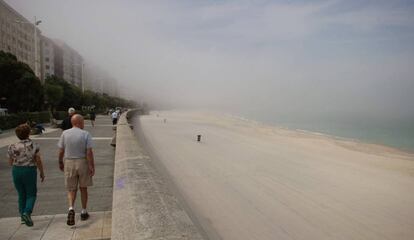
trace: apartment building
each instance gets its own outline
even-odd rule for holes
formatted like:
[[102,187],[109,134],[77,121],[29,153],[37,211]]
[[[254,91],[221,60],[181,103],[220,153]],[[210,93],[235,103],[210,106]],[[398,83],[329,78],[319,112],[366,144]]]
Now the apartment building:
[[[18,60],[27,64],[28,64],[38,77],[41,78],[41,64],[40,37],[41,33],[38,29],[34,27],[34,18],[31,22],[16,11],[4,1],[0,0],[0,50],[14,54]],[[35,40],[37,44],[35,48]],[[35,37],[35,31],[36,33],[36,40]]]
[[43,80],[49,76],[54,75],[63,79],[68,82],[77,86],[81,88],[83,87],[83,65],[84,65],[82,56],[76,51],[64,42],[56,39],[52,40],[42,35],[42,74]]
[[53,40],[54,46],[53,44],[54,62],[54,69],[55,75],[83,89],[83,70],[84,62],[83,58],[79,53],[64,42],[60,40]]
[[85,79],[85,89],[88,90],[100,93],[104,93],[110,95],[110,96],[119,97],[118,87],[118,83],[116,79],[112,77],[111,77],[109,73],[98,66],[96,66],[92,64],[86,64],[85,67],[84,71]]
[[41,49],[42,53],[41,55],[42,59],[41,64],[42,62],[42,79],[44,79],[52,75],[56,75],[55,72],[55,52],[57,47],[56,47],[54,41],[44,36],[41,36]]

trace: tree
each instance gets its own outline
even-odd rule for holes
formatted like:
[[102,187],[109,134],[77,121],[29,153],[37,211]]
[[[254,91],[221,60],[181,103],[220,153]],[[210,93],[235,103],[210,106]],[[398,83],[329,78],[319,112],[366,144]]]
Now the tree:
[[0,51],[0,98],[4,99],[6,107],[9,109],[9,112],[27,111],[39,111],[43,103],[43,89],[40,81],[28,65],[24,63],[17,61],[17,59],[14,55]]
[[46,78],[44,87],[28,65],[17,60],[16,56],[6,52],[0,51],[0,103],[4,106],[8,108],[10,113],[22,111],[40,111],[44,100],[48,102],[53,110],[62,110],[66,111],[70,106],[80,110],[82,106],[90,106],[95,105],[96,109],[103,110],[118,107],[133,107],[137,103],[120,98],[110,96],[106,94],[102,94],[89,91],[82,92],[80,88],[67,82],[63,79],[56,76],[51,76]]
[[60,103],[63,97],[63,92],[64,94],[63,88],[59,85],[50,81],[49,82],[47,78],[44,85],[44,89],[45,99],[51,107],[50,111],[51,110],[53,113],[57,106],[60,106]]
[[46,79],[46,83],[51,85],[58,86],[63,90],[63,94],[59,103],[57,106],[58,109],[66,111],[69,107],[73,107],[76,109],[80,109],[82,101],[82,92],[80,88],[65,81],[65,80],[58,77],[54,75],[52,75]]
[[96,107],[97,103],[96,98],[96,94],[93,92],[89,90],[86,90],[82,95],[82,99],[81,104],[84,106],[90,106],[95,105]]

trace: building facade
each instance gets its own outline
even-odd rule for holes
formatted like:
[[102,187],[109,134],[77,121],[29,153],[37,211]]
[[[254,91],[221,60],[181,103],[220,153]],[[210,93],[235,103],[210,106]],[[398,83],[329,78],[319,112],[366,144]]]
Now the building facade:
[[10,53],[16,56],[17,60],[27,64],[42,82],[49,76],[55,75],[74,85],[79,87],[84,90],[85,88],[96,92],[105,93],[114,96],[118,96],[118,89],[116,80],[112,78],[104,71],[95,69],[89,72],[88,84],[86,83],[84,67],[85,66],[83,58],[79,53],[64,42],[57,39],[51,39],[41,35],[41,31],[35,27],[36,18],[30,21],[21,15],[3,0],[0,0],[0,50]]
[[[5,2],[0,0],[0,50],[11,53],[16,56],[18,60],[27,64],[28,64],[38,77],[41,78],[41,54],[40,33],[39,29],[35,28],[33,22],[28,20],[16,11]],[[35,47],[35,42],[37,43],[37,47]],[[36,40],[35,37],[35,31],[36,33]]]
[[55,75],[56,75],[55,70],[55,55],[56,47],[53,41],[50,39],[42,35],[41,40],[41,51],[42,62],[41,60],[42,66],[42,78],[43,80],[50,76]]
[[42,78],[45,79],[49,76],[54,75],[65,80],[66,81],[83,89],[83,59],[81,55],[61,40],[53,40],[46,37],[42,35]]
[[57,39],[53,40],[54,44],[54,63],[55,75],[62,78],[68,82],[77,86],[83,89],[83,71],[84,61],[82,56],[68,45],[62,41]]
[[84,70],[85,76],[85,90],[88,90],[99,93],[104,94],[104,93],[114,97],[119,97],[118,88],[118,83],[116,79],[112,77],[104,70],[97,66],[95,66],[91,64],[87,64]]

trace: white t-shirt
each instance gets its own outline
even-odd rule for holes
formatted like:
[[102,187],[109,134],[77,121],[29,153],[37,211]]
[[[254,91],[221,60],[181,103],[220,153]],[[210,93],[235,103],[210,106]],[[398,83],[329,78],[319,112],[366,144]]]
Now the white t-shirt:
[[118,118],[118,113],[116,111],[112,113],[112,119],[114,119]]
[[92,148],[93,146],[92,138],[89,132],[76,127],[72,128],[64,131],[63,132],[58,143],[58,148],[65,149],[64,158],[69,159],[86,158],[86,152],[88,148]]

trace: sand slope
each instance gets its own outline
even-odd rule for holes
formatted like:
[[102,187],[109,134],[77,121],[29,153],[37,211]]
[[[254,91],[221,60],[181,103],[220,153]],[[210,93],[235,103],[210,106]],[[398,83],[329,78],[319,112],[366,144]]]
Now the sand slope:
[[[410,239],[414,239],[414,155],[386,147],[334,139],[326,136],[272,127],[233,117],[196,112],[157,112],[150,115],[141,117],[140,122],[146,141],[154,151],[158,159],[166,168],[174,183],[195,216],[210,236],[219,239],[308,239],[365,239]],[[203,134],[201,143],[196,142],[196,134]]]

